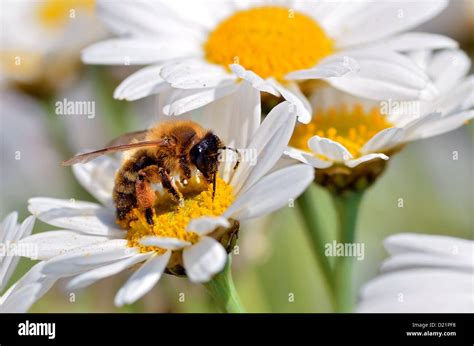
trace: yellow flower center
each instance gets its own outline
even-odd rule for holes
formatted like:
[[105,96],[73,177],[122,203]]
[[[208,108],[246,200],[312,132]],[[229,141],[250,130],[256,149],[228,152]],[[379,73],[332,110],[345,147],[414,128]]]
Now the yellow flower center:
[[312,67],[320,60],[333,52],[333,42],[313,19],[303,14],[290,9],[269,6],[254,8],[237,12],[220,23],[214,31],[210,34],[204,47],[207,60],[213,63],[220,64],[227,68],[229,64],[238,63],[248,69],[253,71],[263,78],[272,77],[282,81],[286,74],[293,71]]
[[10,76],[14,75],[19,79],[27,79],[31,76],[39,73],[39,68],[43,62],[43,58],[41,54],[37,53],[20,50],[2,50],[0,53],[0,70],[4,76]]
[[383,130],[393,126],[380,111],[378,107],[373,107],[370,111],[366,111],[361,104],[357,104],[350,108],[346,106],[334,107],[324,110],[320,110],[315,113],[311,123],[306,125],[300,124],[297,126],[290,142],[290,145],[301,150],[308,151],[308,140],[312,137],[316,135],[320,137],[328,138],[343,145],[356,158],[361,155],[360,150],[374,135]]
[[180,191],[183,195],[184,199],[184,205],[180,206],[170,199],[168,194],[157,194],[159,198],[155,206],[155,216],[153,217],[154,225],[148,225],[145,215],[137,209],[132,210],[127,221],[127,238],[129,247],[138,247],[142,252],[155,251],[162,254],[166,250],[155,247],[147,247],[140,244],[140,240],[146,236],[157,236],[175,238],[189,242],[194,244],[199,240],[199,236],[195,232],[185,230],[190,220],[204,216],[221,216],[234,200],[234,198],[232,186],[228,185],[223,179],[217,177],[215,196],[212,196],[213,192],[212,185],[205,184],[193,177],[186,187],[180,185]]
[[38,17],[41,23],[46,27],[56,29],[66,24],[68,20],[73,19],[76,15],[76,11],[81,10],[85,10],[89,12],[93,12],[95,5],[95,0],[42,0],[38,8]]

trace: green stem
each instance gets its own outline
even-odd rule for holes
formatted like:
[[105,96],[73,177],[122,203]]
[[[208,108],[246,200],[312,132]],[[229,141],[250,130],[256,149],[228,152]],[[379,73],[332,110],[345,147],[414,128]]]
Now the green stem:
[[212,297],[220,306],[223,311],[229,313],[244,313],[245,310],[240,301],[240,299],[234,285],[231,273],[231,257],[229,256],[226,264],[223,270],[219,274],[215,275],[213,279],[204,285]]
[[315,196],[311,186],[297,199],[297,203],[300,210],[305,227],[313,245],[314,251],[323,274],[325,278],[325,282],[332,299],[334,300],[334,280],[331,265],[328,258],[325,254],[325,246],[328,239],[324,239],[323,228],[321,224],[321,219],[318,217],[316,207],[315,209],[316,198]]
[[[333,195],[339,222],[339,243],[346,244],[353,244],[355,240],[355,233],[358,213],[363,194],[363,192],[347,192],[341,195]],[[352,284],[352,257],[344,255],[337,258],[335,268],[335,281],[336,309],[337,312],[351,312],[353,307]]]

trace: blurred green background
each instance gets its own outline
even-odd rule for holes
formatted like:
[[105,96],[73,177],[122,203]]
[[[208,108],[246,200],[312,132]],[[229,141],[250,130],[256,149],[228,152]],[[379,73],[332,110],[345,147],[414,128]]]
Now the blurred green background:
[[[75,181],[69,168],[59,167],[59,161],[80,150],[99,147],[120,133],[144,128],[153,122],[156,104],[153,98],[131,103],[112,100],[113,89],[123,78],[132,72],[132,68],[118,68],[83,66],[76,64],[73,80],[64,85],[48,87],[40,80],[27,81],[11,79],[1,83],[1,147],[0,214],[2,218],[11,211],[19,210],[21,220],[28,216],[27,198],[39,196],[93,200]],[[472,182],[474,166],[473,143],[474,125],[472,121],[468,126],[444,135],[411,144],[391,159],[387,171],[364,197],[358,225],[357,241],[365,243],[365,260],[356,262],[354,277],[354,295],[359,287],[377,274],[380,263],[386,256],[382,244],[383,239],[392,233],[409,232],[445,235],[473,239],[474,191]],[[298,209],[287,207],[269,217],[242,225],[239,242],[239,254],[233,256],[233,272],[236,285],[245,306],[249,312],[332,312],[332,306],[307,235],[302,228]],[[113,296],[131,273],[126,271],[73,294],[64,290],[64,283],[60,282],[32,308],[32,312],[211,312],[216,309],[202,286],[190,284],[186,279],[165,276],[155,288],[136,304],[119,309],[113,305]],[[442,33],[457,39],[472,57],[474,20],[473,1],[453,1],[446,11],[419,30]],[[93,119],[82,117],[61,117],[51,113],[51,102],[64,99],[95,101],[97,117]],[[317,187],[319,213],[325,216],[326,227],[330,230],[335,228],[334,212],[328,194]],[[23,259],[11,282],[15,281],[32,265],[31,261]],[[37,220],[35,232],[53,229]],[[80,46],[69,55],[78,60]],[[404,208],[398,208],[398,198],[403,198]],[[21,160],[15,160],[15,151],[21,151]],[[458,151],[459,160],[452,160],[453,151]],[[3,2],[3,15],[9,10]],[[99,36],[103,34],[102,29],[97,29]]]

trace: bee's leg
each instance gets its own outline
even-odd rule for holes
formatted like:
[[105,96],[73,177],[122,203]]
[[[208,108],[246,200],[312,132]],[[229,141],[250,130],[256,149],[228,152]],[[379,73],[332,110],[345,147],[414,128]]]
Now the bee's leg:
[[156,200],[156,194],[152,188],[151,184],[159,181],[158,168],[157,166],[148,166],[138,172],[138,177],[135,183],[135,187],[137,198],[138,207],[145,212],[145,216],[148,224],[153,225],[154,208],[154,204]]
[[172,197],[176,202],[180,204],[180,206],[184,205],[184,199],[182,195],[178,190],[175,185],[173,181],[165,169],[161,168],[159,168],[158,173],[160,174],[161,182],[163,187]]
[[187,185],[189,180],[191,179],[192,175],[190,167],[190,162],[187,156],[183,155],[179,158],[179,164],[181,171],[182,174],[181,179],[181,183],[185,186]]
[[239,150],[234,148],[228,147],[223,147],[224,150],[229,150],[233,152],[237,155],[236,162],[233,168],[235,170],[237,169],[241,162],[241,154]]

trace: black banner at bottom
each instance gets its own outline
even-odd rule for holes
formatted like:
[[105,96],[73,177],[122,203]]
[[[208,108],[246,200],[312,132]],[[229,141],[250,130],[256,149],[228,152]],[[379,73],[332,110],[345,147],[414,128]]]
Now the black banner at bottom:
[[108,344],[153,345],[172,344],[220,344],[284,344],[293,345],[300,344],[365,345],[369,344],[388,345],[474,345],[474,319],[472,314],[244,314],[240,315],[236,314],[2,314],[0,318],[0,345],[39,344],[61,345]]

